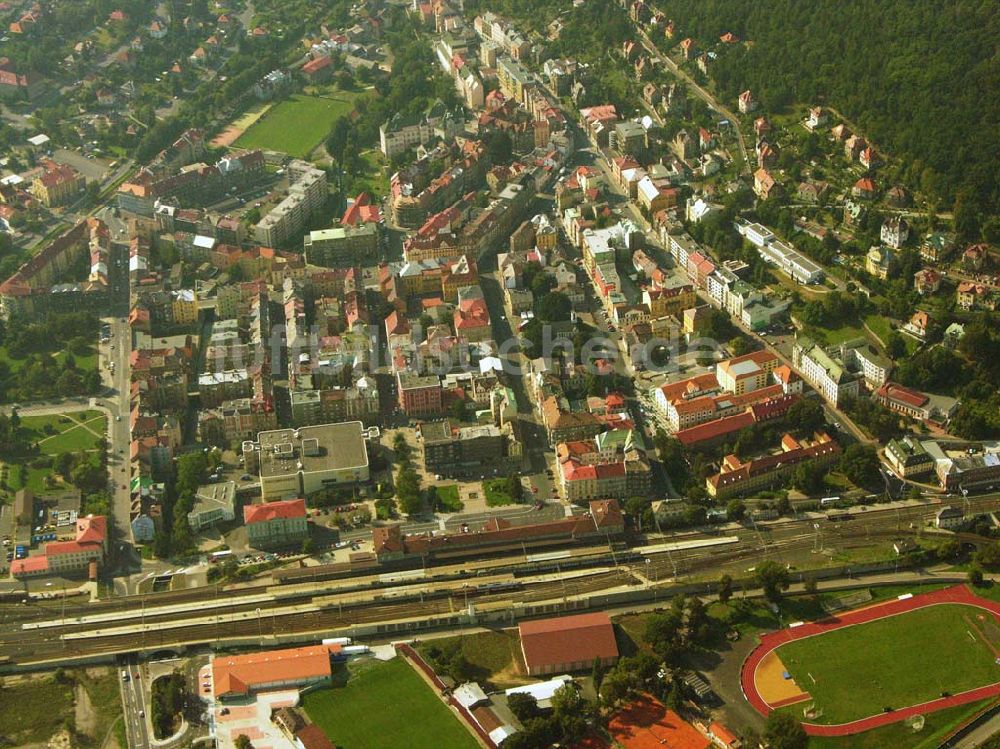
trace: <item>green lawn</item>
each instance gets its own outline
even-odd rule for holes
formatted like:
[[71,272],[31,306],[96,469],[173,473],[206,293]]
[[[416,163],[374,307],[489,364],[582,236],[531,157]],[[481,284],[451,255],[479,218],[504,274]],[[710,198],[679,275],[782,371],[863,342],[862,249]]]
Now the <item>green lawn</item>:
[[374,196],[387,195],[389,188],[389,182],[383,154],[378,149],[371,149],[360,154],[365,167],[363,173],[354,176],[351,183],[351,194],[357,194],[365,191]]
[[[10,492],[26,487],[39,494],[55,488],[69,488],[69,484],[57,477],[51,465],[54,458],[60,454],[85,452],[88,462],[94,465],[100,464],[101,456],[96,449],[98,440],[105,436],[107,431],[106,416],[98,410],[89,410],[68,414],[21,417],[21,429],[25,430],[27,438],[39,444],[40,454],[32,457],[7,460],[0,471],[0,479],[6,482]],[[19,480],[20,466],[24,466],[24,481]],[[57,480],[48,486],[46,480],[51,477]]]
[[460,499],[458,486],[454,484],[435,487],[438,499],[438,506],[442,511],[451,512],[460,512],[463,508],[463,504]]
[[65,415],[27,416],[22,418],[22,427],[29,431],[31,439],[37,441],[43,454],[56,455],[61,453],[95,449],[98,440],[107,433],[106,416],[101,411],[89,410]]
[[961,724],[987,707],[991,701],[982,701],[926,714],[924,728],[919,732],[915,732],[902,721],[848,737],[810,737],[809,749],[901,749],[937,749],[945,737]]
[[[1000,670],[989,647],[977,635],[970,637],[971,626],[966,619],[977,622],[982,610],[962,605],[937,605],[860,625],[848,627],[785,644],[776,650],[782,662],[799,686],[810,693],[817,707],[823,711],[819,723],[839,723],[859,719],[881,712],[884,706],[903,707],[938,698],[944,690],[955,693],[1000,681]],[[798,715],[802,706],[787,708]]]
[[487,506],[494,507],[516,504],[516,501],[507,490],[507,479],[502,478],[484,480],[482,484]]
[[313,97],[296,94],[270,108],[267,113],[238,138],[234,145],[241,148],[259,148],[287,153],[293,157],[304,158],[325,138],[336,120],[352,111],[356,93],[341,91],[329,97]]
[[[83,372],[97,368],[97,348],[92,346],[86,355],[73,354],[78,372]],[[0,360],[6,362],[12,374],[17,374],[26,364],[30,355],[19,358],[15,358],[4,346],[0,346]],[[63,364],[70,352],[63,347],[58,350],[53,349],[46,352],[53,355],[57,363]]]
[[808,325],[804,330],[805,335],[824,345],[831,346],[840,344],[850,340],[866,337],[865,331],[859,326],[845,325],[838,328],[831,329],[827,328],[816,328]]
[[[865,324],[880,338],[883,343],[887,342],[889,336],[893,330],[892,326],[888,318],[878,315],[867,315],[864,320]],[[911,355],[920,347],[920,342],[911,336],[904,334],[900,335],[905,344],[907,357]]]
[[303,705],[310,718],[319,726],[333,743],[342,749],[395,749],[401,745],[400,737],[405,737],[404,745],[409,749],[438,749],[443,746],[452,749],[476,749],[478,744],[434,692],[401,657],[388,662],[363,661],[352,665],[346,686],[322,689],[305,694]]

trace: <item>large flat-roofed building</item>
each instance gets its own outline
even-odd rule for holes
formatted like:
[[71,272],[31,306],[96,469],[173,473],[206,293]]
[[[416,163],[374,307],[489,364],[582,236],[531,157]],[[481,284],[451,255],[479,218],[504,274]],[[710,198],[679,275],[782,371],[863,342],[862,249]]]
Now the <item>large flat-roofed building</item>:
[[367,430],[360,421],[351,421],[261,432],[256,442],[243,442],[244,463],[248,472],[260,474],[262,497],[267,500],[307,496],[322,489],[367,482],[370,478],[367,441],[378,434],[378,429]]
[[212,664],[212,680],[214,697],[219,700],[241,699],[261,691],[302,687],[329,681],[332,674],[331,658],[340,652],[340,645],[329,644],[260,652],[243,655],[229,655],[215,658]]
[[592,667],[596,658],[605,666],[614,665],[619,655],[613,626],[608,615],[604,611],[557,618],[522,622],[519,626],[522,652],[529,675],[534,676],[585,670]]
[[303,244],[307,261],[313,265],[328,267],[350,267],[372,259],[378,251],[380,233],[378,223],[363,223],[357,226],[342,226],[312,231],[304,237]]
[[766,387],[771,383],[770,373],[781,363],[773,353],[766,351],[758,351],[720,362],[716,367],[716,377],[720,386],[727,391],[738,395]]
[[436,422],[425,423],[421,427],[425,469],[429,473],[450,476],[456,476],[485,473],[487,466],[504,474],[517,470],[520,466],[522,455],[521,445],[514,438],[511,429],[502,429],[492,424],[459,427],[452,424],[450,419]]
[[778,239],[758,249],[761,258],[775,265],[785,272],[795,280],[803,284],[813,284],[820,283],[825,276],[822,267],[787,244]]
[[195,501],[193,509],[188,513],[188,523],[193,530],[197,531],[221,521],[232,521],[235,516],[235,498],[236,484],[230,481],[216,483],[200,486],[195,493]]

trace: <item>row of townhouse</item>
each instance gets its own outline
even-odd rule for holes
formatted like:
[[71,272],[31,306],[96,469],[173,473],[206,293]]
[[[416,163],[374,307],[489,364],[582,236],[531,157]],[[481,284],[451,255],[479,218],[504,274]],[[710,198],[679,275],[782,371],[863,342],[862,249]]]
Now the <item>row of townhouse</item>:
[[[71,311],[103,308],[108,298],[107,258],[111,247],[110,232],[102,220],[91,217],[80,222],[57,238],[18,268],[16,272],[0,285],[0,316],[8,320],[13,317],[42,315],[52,311]],[[90,272],[86,281],[63,281],[63,277],[69,273],[74,264],[82,258],[89,258]]]
[[611,497],[619,499],[648,495],[652,486],[652,472],[640,431],[626,428],[601,432],[591,439],[559,443],[555,446],[558,463],[558,479],[565,498],[576,503]]

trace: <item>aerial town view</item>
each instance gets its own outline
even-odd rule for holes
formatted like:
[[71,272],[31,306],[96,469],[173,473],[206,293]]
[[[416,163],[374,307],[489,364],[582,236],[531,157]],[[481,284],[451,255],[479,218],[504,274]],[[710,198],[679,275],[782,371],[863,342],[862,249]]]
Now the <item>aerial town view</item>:
[[1000,5],[973,0],[0,0],[0,749],[1000,749]]

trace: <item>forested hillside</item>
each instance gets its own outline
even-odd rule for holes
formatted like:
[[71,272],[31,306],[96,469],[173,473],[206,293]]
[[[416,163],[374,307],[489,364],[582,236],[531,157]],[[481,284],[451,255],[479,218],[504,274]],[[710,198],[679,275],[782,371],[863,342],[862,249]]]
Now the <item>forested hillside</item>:
[[[771,112],[791,103],[827,104],[855,122],[876,145],[905,161],[910,182],[926,194],[936,197],[942,210],[950,209],[959,194],[975,207],[975,212],[1000,213],[1000,82],[1000,14],[996,0],[910,0],[891,2],[880,0],[671,0],[654,5],[677,23],[678,40],[689,36],[721,53],[710,72],[719,92],[731,99],[749,87]],[[719,36],[728,31],[753,44],[716,46]]]

